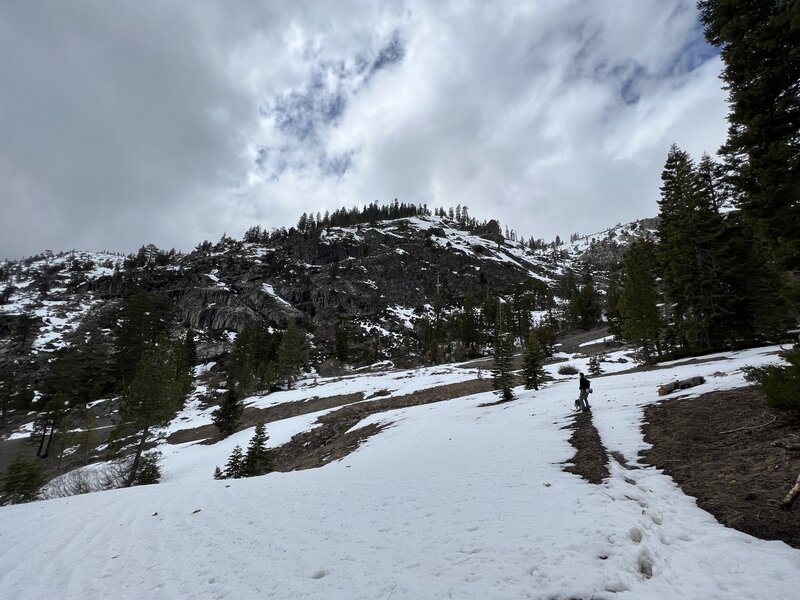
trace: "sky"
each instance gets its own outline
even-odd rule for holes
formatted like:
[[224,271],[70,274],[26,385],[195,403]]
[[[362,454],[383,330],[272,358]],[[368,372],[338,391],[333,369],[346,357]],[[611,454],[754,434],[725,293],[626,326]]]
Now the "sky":
[[434,207],[463,205],[479,220],[495,218],[524,237],[551,239],[600,231],[615,224],[656,215],[661,169],[673,141],[698,159],[703,151],[713,155],[725,138],[727,110],[718,54],[704,42],[694,0],[536,0],[491,2],[399,0],[276,1],[80,0],[30,0],[0,4],[0,258],[14,259],[40,252],[76,249],[130,252],[147,243],[188,251],[205,239],[216,241],[224,234],[239,238],[250,226],[287,227],[296,224],[300,214],[395,200]]

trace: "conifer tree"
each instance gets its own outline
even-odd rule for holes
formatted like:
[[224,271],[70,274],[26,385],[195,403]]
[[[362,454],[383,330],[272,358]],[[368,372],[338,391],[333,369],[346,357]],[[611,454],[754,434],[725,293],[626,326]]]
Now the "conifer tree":
[[213,478],[216,480],[220,480],[225,479],[225,476],[223,472],[219,466],[216,466],[214,471]]
[[342,319],[337,322],[335,333],[335,340],[334,342],[336,358],[343,363],[347,363],[349,359],[349,337],[347,329],[343,319]]
[[523,360],[523,375],[526,389],[531,389],[538,390],[544,379],[545,373],[543,368],[544,358],[544,354],[541,348],[541,343],[536,329],[532,328],[528,337],[527,347]]
[[191,369],[197,364],[197,350],[194,331],[192,328],[189,328],[186,333],[184,345],[185,349],[185,356],[188,367]]
[[161,471],[159,463],[161,456],[161,452],[157,451],[151,451],[142,455],[141,464],[134,481],[134,485],[148,485],[160,483],[161,475]]
[[179,375],[184,362],[178,358],[173,345],[165,338],[161,338],[153,347],[146,351],[137,365],[134,378],[124,395],[121,411],[122,422],[119,427],[138,431],[140,435],[130,472],[125,484],[127,488],[134,483],[139,469],[142,454],[150,431],[154,427],[166,424],[181,407],[186,393],[185,379]]
[[599,359],[597,355],[593,355],[590,359],[588,365],[588,370],[591,375],[596,377],[602,374],[602,368]]
[[601,310],[598,296],[591,273],[587,269],[582,278],[582,286],[573,290],[570,297],[570,302],[568,310],[572,324],[577,327],[588,330],[596,325],[601,315]]
[[513,366],[513,340],[511,336],[504,327],[503,310],[500,308],[498,316],[498,323],[494,341],[492,376],[494,390],[505,401],[513,400],[514,396],[513,392],[514,376],[512,372]]
[[724,326],[730,294],[724,283],[724,221],[716,208],[716,191],[710,177],[704,177],[699,174],[688,154],[673,144],[669,152],[662,176],[659,222],[659,257],[663,276],[665,297],[672,303],[672,317],[682,345],[702,350],[718,346],[727,333]]
[[800,204],[797,200],[800,168],[800,145],[797,140],[800,129],[800,96],[797,83],[800,79],[800,57],[797,52],[800,29],[797,2],[784,0],[701,0],[698,4],[707,42],[720,49],[724,67],[722,75],[728,92],[729,116],[728,138],[721,150],[737,191],[736,202],[748,224],[776,258],[779,269],[800,270]]
[[287,389],[291,389],[293,383],[300,375],[305,362],[307,349],[305,336],[302,330],[297,326],[295,322],[291,322],[281,342],[278,353],[278,372],[279,376],[282,380],[286,381]]
[[35,500],[41,487],[45,483],[45,479],[41,464],[38,460],[30,460],[20,451],[14,461],[8,468],[3,481],[3,487],[2,504],[16,504]]
[[244,471],[247,476],[255,476],[267,473],[273,470],[271,455],[267,447],[268,438],[266,431],[265,424],[261,421],[255,428],[254,435],[249,442],[244,461]]
[[475,299],[474,286],[471,281],[465,294],[462,314],[459,324],[459,333],[460,341],[469,349],[474,352],[479,339],[478,325],[475,314]]
[[657,293],[655,287],[655,251],[652,243],[641,239],[632,243],[625,256],[623,264],[624,273],[622,294],[620,300],[620,309],[623,335],[630,340],[641,345],[645,363],[650,364],[653,358],[653,352],[658,346],[658,339],[661,327],[661,320],[657,305]]
[[795,410],[800,409],[800,396],[798,392],[800,385],[800,344],[796,344],[792,349],[781,352],[781,357],[788,363],[784,365],[769,365],[762,367],[744,367],[745,379],[758,385],[765,393],[767,405],[782,410]]
[[241,395],[235,385],[229,385],[218,408],[212,412],[212,422],[217,428],[223,437],[227,437],[234,433],[237,429],[244,411],[244,407]]
[[241,446],[236,445],[233,450],[226,465],[224,472],[225,478],[229,478],[234,479],[241,478],[246,476],[245,468],[244,455]]
[[615,336],[622,336],[622,317],[620,312],[621,290],[620,274],[616,271],[614,271],[609,275],[609,279],[606,294],[606,305],[605,310],[609,333]]

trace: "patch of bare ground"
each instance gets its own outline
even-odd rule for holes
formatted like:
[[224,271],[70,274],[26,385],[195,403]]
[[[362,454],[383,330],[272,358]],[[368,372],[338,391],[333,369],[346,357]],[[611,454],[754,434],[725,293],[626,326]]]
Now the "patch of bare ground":
[[[362,393],[357,393],[327,397],[315,397],[305,400],[284,403],[264,408],[246,407],[243,413],[242,419],[237,431],[252,427],[262,421],[271,422],[361,401],[365,398]],[[217,441],[218,431],[214,425],[210,424],[193,428],[180,430],[169,435],[166,441],[171,444],[177,444],[194,441],[208,440],[212,443]]]
[[592,421],[591,412],[577,412],[574,417],[573,424],[567,427],[574,429],[569,441],[576,450],[576,454],[562,470],[576,474],[593,484],[599,484],[609,476],[608,464],[608,455],[599,435]]
[[643,429],[646,441],[654,446],[641,454],[645,461],[663,470],[675,480],[685,493],[696,498],[699,506],[712,514],[723,524],[763,539],[780,540],[800,549],[800,511],[788,512],[780,509],[780,502],[795,481],[800,470],[800,452],[797,445],[800,440],[800,420],[797,416],[767,408],[762,393],[752,387],[731,390],[712,392],[693,399],[677,398],[647,407]]
[[[273,450],[273,457],[277,471],[291,471],[318,467],[343,457],[353,451],[364,441],[382,430],[386,425],[372,424],[347,433],[362,420],[372,414],[395,409],[438,402],[488,391],[493,387],[490,379],[475,379],[452,384],[435,387],[401,396],[382,398],[382,392],[375,393],[375,399],[364,400],[361,393],[287,403],[262,409],[248,407],[245,411],[239,430],[251,427],[261,421],[269,422],[340,406],[338,410],[323,415],[317,419],[318,426],[311,430],[297,434],[289,442]],[[211,443],[218,441],[218,432],[213,424],[172,433],[166,440],[173,444],[202,440]]]
[[295,435],[289,442],[275,449],[273,456],[277,471],[289,471],[320,467],[332,461],[342,458],[357,448],[362,442],[383,429],[386,425],[372,424],[347,433],[352,428],[371,414],[402,408],[433,403],[488,391],[493,387],[490,379],[475,379],[448,385],[436,387],[401,396],[371,400],[348,405],[320,417],[317,421],[320,425],[312,430]]

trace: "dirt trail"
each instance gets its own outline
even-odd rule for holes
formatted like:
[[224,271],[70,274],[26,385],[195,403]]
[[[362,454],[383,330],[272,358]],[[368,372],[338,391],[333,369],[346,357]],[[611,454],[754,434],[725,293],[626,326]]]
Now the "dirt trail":
[[576,449],[576,454],[562,470],[578,475],[589,482],[595,484],[599,484],[609,476],[608,461],[608,454],[592,421],[592,412],[577,412],[574,417],[573,424],[566,427],[573,429],[573,433],[569,440],[570,444]]

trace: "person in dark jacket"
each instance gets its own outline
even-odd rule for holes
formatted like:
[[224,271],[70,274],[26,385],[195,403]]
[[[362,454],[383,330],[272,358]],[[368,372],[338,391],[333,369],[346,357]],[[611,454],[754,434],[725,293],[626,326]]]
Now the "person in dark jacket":
[[578,408],[584,411],[589,411],[590,407],[588,401],[588,396],[592,391],[589,379],[585,377],[584,373],[580,373],[579,386],[580,395],[578,402]]

